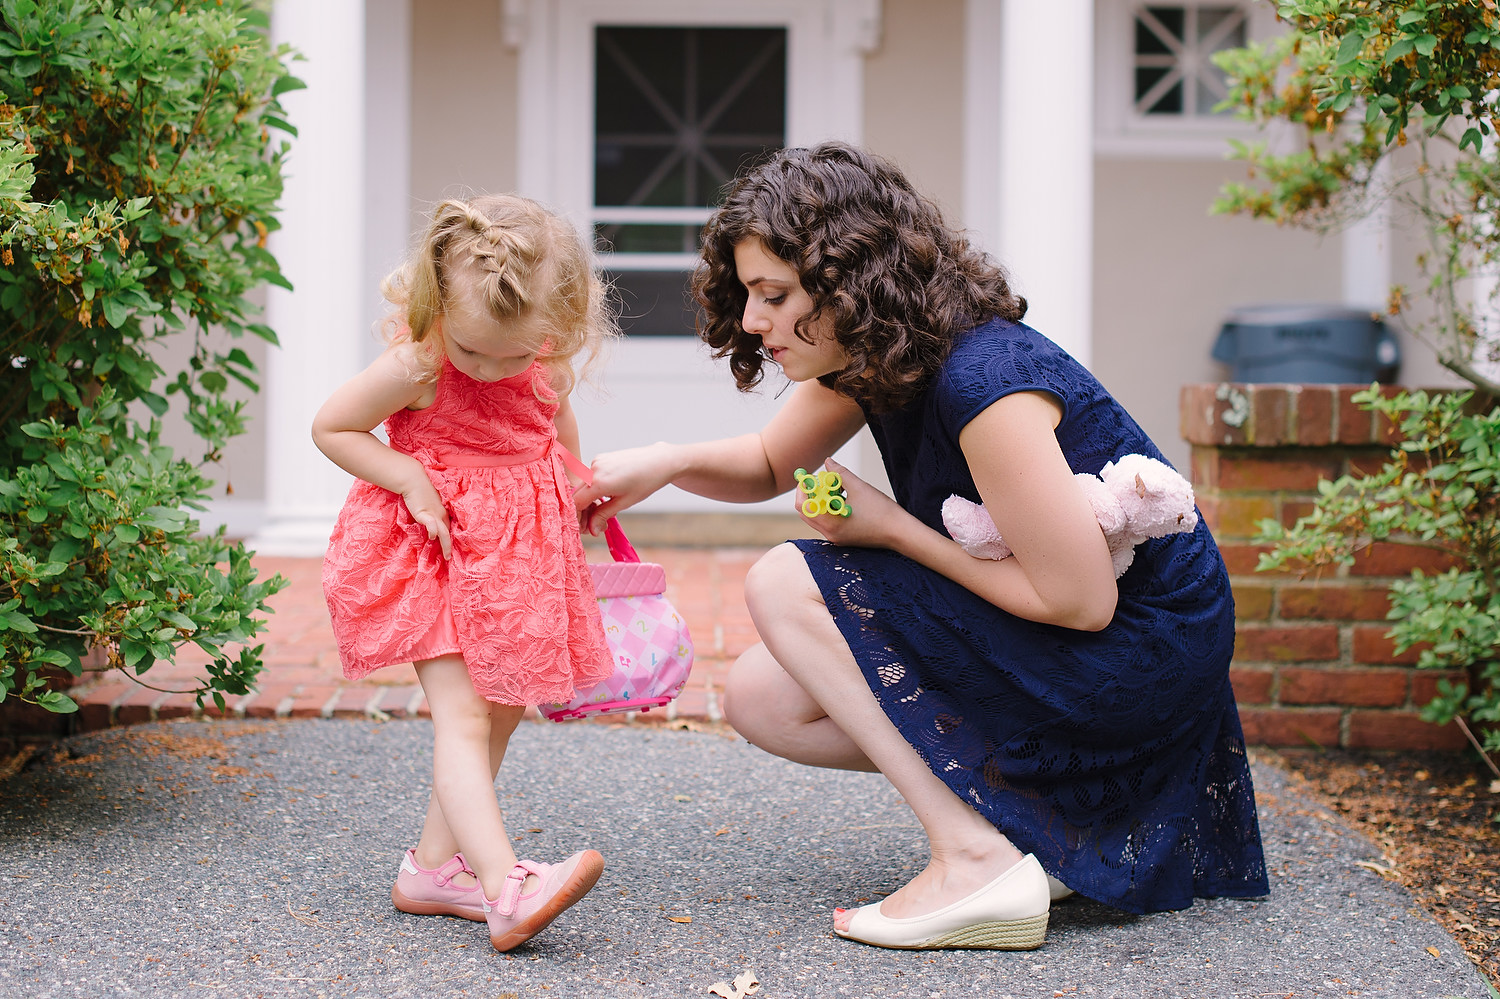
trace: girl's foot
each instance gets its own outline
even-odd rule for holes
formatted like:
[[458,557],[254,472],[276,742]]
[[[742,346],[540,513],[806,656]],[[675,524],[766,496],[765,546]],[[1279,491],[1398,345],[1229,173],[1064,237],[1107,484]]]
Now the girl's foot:
[[424,869],[417,863],[415,849],[407,849],[391,894],[394,907],[403,912],[426,915],[448,915],[478,921],[486,920],[482,904],[482,895],[477,878],[460,852],[436,869]]
[[1016,950],[1037,948],[1044,942],[1050,904],[1047,878],[1034,856],[1029,855],[966,896],[922,915],[893,916],[886,908],[891,900],[851,910],[835,909],[835,930],[840,936],[879,946],[908,949],[975,948]]
[[585,850],[571,856],[555,866],[524,860],[517,863],[505,880],[497,899],[484,899],[483,906],[492,944],[497,951],[508,951],[539,933],[567,908],[583,897],[597,881],[603,869],[602,856],[595,850]]

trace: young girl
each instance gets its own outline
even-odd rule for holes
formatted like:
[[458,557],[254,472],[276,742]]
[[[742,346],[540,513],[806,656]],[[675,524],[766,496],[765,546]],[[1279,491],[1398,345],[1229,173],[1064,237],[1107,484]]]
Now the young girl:
[[[1132,453],[1162,458],[1153,442],[1087,370],[1022,320],[1026,307],[997,267],[962,238],[892,165],[857,149],[836,143],[783,151],[736,182],[707,225],[694,287],[705,318],[699,333],[747,389],[773,364],[796,386],[763,431],[723,441],[653,445],[596,457],[592,483],[575,496],[596,532],[606,518],[668,483],[723,500],[759,501],[791,488],[795,468],[815,468],[867,424],[881,450],[895,497],[886,496],[841,468],[852,515],[805,518],[828,539],[780,545],[753,567],[745,583],[746,601],[762,642],[738,659],[726,684],[725,715],[753,744],[802,764],[883,772],[915,812],[931,843],[929,866],[878,903],[835,912],[834,932],[866,943],[899,948],[1032,948],[1043,943],[1050,905],[1049,872],[1082,895],[1133,912],[1183,908],[1196,896],[1257,896],[1268,891],[1254,801],[1228,670],[1234,643],[1234,613],[1227,573],[1207,527],[1142,543],[1129,570],[1116,581],[1106,540],[1076,476]],[[1014,555],[999,562],[970,556],[944,530],[940,507],[951,493],[985,503]]]
[[[454,915],[487,922],[493,947],[504,952],[537,934],[592,887],[603,869],[601,854],[586,849],[555,865],[516,858],[492,786],[511,735],[528,705],[562,700],[610,673],[610,663],[559,445],[578,451],[577,426],[568,402],[574,358],[592,353],[614,329],[583,245],[567,224],[528,199],[494,196],[439,204],[420,247],[381,288],[394,308],[391,345],[372,365],[336,391],[315,417],[312,436],[323,453],[358,478],[338,519],[324,563],[324,589],[346,677],[358,679],[383,666],[413,661],[434,724],[434,784],[420,841],[404,857],[391,895],[397,908],[410,913]],[[370,432],[384,421],[389,447]]]

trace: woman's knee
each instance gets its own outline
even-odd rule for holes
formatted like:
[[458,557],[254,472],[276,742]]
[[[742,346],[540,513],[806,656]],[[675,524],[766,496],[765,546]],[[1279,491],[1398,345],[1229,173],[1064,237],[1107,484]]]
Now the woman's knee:
[[752,565],[747,573],[744,586],[746,603],[753,622],[760,628],[773,625],[798,601],[804,601],[817,593],[801,550],[791,543],[784,543],[774,548]]

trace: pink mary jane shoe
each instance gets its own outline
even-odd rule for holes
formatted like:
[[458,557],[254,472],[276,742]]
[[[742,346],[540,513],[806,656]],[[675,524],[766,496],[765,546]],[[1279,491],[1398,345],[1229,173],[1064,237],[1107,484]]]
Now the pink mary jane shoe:
[[[460,852],[434,871],[422,868],[416,863],[415,849],[408,849],[403,857],[399,872],[391,893],[393,904],[399,911],[423,915],[448,915],[478,921],[486,920],[482,904],[482,895],[477,878]],[[461,874],[469,874],[469,883],[465,885],[455,884],[453,879]]]
[[[538,934],[561,913],[585,895],[597,881],[603,869],[602,856],[595,850],[585,850],[574,854],[559,864],[551,865],[525,860],[518,862],[507,877],[496,900],[484,899],[483,906],[492,944],[497,951],[506,952]],[[539,881],[529,893],[523,891],[528,875],[535,875]]]
[[929,914],[910,918],[891,918],[882,914],[878,903],[855,909],[845,931],[834,930],[842,937],[883,947],[905,949],[972,948],[976,949],[1031,950],[1044,943],[1050,906],[1048,878],[1033,855],[1027,854],[1023,860],[968,897]]

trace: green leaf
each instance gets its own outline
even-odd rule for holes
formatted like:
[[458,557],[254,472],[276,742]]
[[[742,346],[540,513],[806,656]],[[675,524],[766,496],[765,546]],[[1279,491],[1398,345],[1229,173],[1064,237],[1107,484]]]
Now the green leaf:
[[122,523],[115,526],[113,530],[114,535],[121,541],[127,544],[133,544],[140,540],[141,534],[140,530],[136,527],[130,524],[126,524]]
[[1413,44],[1415,48],[1420,55],[1428,57],[1432,56],[1437,44],[1438,40],[1436,36],[1431,34],[1423,34],[1413,40]]
[[36,634],[38,629],[31,619],[18,611],[12,611],[0,612],[0,630],[7,630],[27,634]]
[[79,710],[79,706],[70,696],[59,691],[48,690],[37,697],[36,701],[38,705],[51,712],[60,714],[71,713]]
[[1350,63],[1358,58],[1362,49],[1364,40],[1362,36],[1354,31],[1350,31],[1342,40],[1334,61],[1337,68],[1341,71]]
[[1385,56],[1384,63],[1388,66],[1415,50],[1414,40],[1409,38],[1403,38],[1391,45]]

